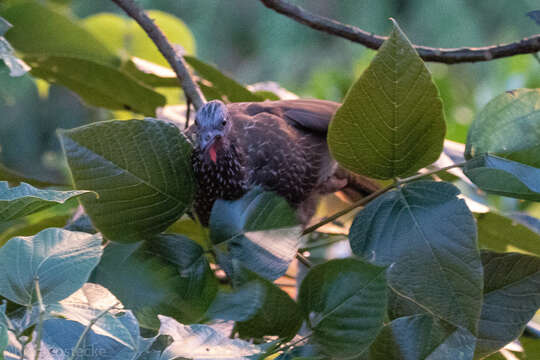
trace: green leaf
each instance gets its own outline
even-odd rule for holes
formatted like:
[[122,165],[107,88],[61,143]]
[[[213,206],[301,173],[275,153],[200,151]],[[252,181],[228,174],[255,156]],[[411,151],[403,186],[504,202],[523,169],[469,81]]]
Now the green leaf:
[[120,300],[125,307],[133,311],[142,326],[154,329],[160,327],[156,315],[161,314],[173,317],[178,320],[187,323],[198,321],[203,317],[216,295],[218,286],[201,247],[187,238],[176,235],[159,235],[146,241],[133,244],[125,244],[111,243],[105,249],[101,262],[96,268],[90,280],[107,288]]
[[500,252],[517,252],[540,256],[540,234],[537,233],[515,220],[495,213],[489,213],[475,214],[478,230],[478,240],[481,247]]
[[14,27],[7,32],[6,37],[15,48],[26,55],[37,55],[67,57],[75,57],[113,66],[117,66],[120,62],[118,58],[91,34],[80,26],[72,19],[34,1],[19,1],[0,12],[1,16],[5,17]]
[[0,36],[4,36],[7,30],[8,30],[13,27],[12,26],[9,22],[2,17],[0,15]]
[[484,153],[490,153],[535,167],[540,168],[540,89],[517,89],[498,96],[489,102],[477,116],[471,125],[468,134],[465,156],[469,159]]
[[233,79],[225,75],[216,68],[192,56],[185,56],[184,58],[189,65],[192,66],[199,75],[206,80],[212,83],[212,88],[221,94],[223,99],[229,102],[252,102],[263,101],[263,98],[253,93],[237,82]]
[[276,336],[282,339],[292,339],[297,333],[302,323],[302,317],[298,306],[287,293],[278,287],[273,283],[249,271],[245,271],[240,275],[237,274],[233,282],[238,282],[249,283],[255,281],[264,287],[265,291],[264,301],[259,311],[249,319],[244,321],[240,321],[236,323],[236,329],[240,337],[245,338],[254,338],[261,339],[266,336]]
[[208,325],[193,325],[189,326],[183,325],[165,316],[160,315],[159,318],[161,322],[160,334],[171,336],[173,340],[172,344],[165,349],[161,356],[160,360],[171,360],[180,358],[187,359],[229,359],[233,360],[245,359],[263,352],[259,346],[250,343],[239,339],[230,339],[228,334],[222,334]]
[[0,163],[0,181],[5,181],[17,183],[24,182],[36,187],[61,186],[69,186],[69,182],[63,179],[55,178],[43,174],[39,174],[39,177],[25,175],[11,169]]
[[299,305],[304,317],[313,333],[312,338],[316,345],[320,347],[323,352],[335,358],[347,358],[359,355],[365,351],[375,339],[383,325],[384,316],[386,311],[386,304],[387,293],[386,289],[385,268],[373,265],[354,259],[341,259],[330,261],[312,268],[302,282],[299,294]]
[[[134,56],[139,57],[160,65],[169,67],[168,63],[148,36],[134,20],[125,18],[111,13],[101,13],[86,18],[82,21],[84,28],[97,38],[112,52],[124,57],[129,56]],[[158,26],[164,33],[169,41],[176,46],[180,45],[186,54],[195,54],[195,40],[189,28],[178,18],[170,14],[156,10],[151,10],[146,13]]]
[[437,318],[427,315],[416,315],[397,319],[384,327],[369,351],[369,359],[402,360],[416,360],[427,359],[431,360],[442,359],[472,359],[474,352],[476,339],[470,332],[464,329],[455,327]]
[[0,250],[0,295],[16,303],[23,305],[31,305],[36,301],[35,288],[35,280],[37,277],[44,303],[49,304],[62,300],[80,288],[87,280],[92,270],[98,263],[102,253],[100,236],[54,228],[49,228],[32,237],[17,237],[10,240]]
[[463,170],[466,176],[475,184],[484,191],[495,194],[516,198],[536,201],[540,201],[540,168],[530,166],[502,158],[494,155],[482,154],[468,161]]
[[388,39],[384,42],[369,66],[354,85],[350,88],[342,106],[338,110],[329,126],[328,141],[331,153],[342,166],[352,171],[379,179],[387,179],[410,175],[437,160],[443,148],[445,125],[441,99],[429,72],[405,35],[394,21],[394,28]]
[[81,96],[84,101],[91,105],[116,110],[128,110],[150,116],[154,116],[156,108],[165,105],[166,101],[165,97],[154,90],[114,67],[89,60],[65,56],[42,56],[28,56],[24,58],[32,67],[31,74],[52,83],[60,83]]
[[228,292],[222,291],[218,292],[216,297],[207,312],[206,316],[212,320],[216,319],[228,321],[246,321],[252,318],[262,307],[266,298],[266,288],[260,281],[252,281],[245,284],[232,292]]
[[387,275],[389,284],[398,294],[407,298],[433,314],[456,326],[461,326],[475,334],[482,303],[482,266],[476,240],[476,229],[473,217],[463,200],[456,198],[460,191],[451,184],[442,182],[419,181],[405,185],[397,190],[388,192],[371,202],[357,215],[351,227],[349,237],[353,252],[369,261],[379,265],[391,265]]
[[246,268],[269,280],[273,280],[283,275],[294,258],[299,246],[300,228],[297,224],[295,212],[284,199],[271,192],[264,192],[259,188],[255,188],[238,200],[231,201],[217,200],[213,207],[210,220],[210,235],[220,264],[228,274],[232,274],[231,265],[232,260],[237,261]]
[[148,119],[146,120],[114,121],[101,122],[62,132],[60,136],[76,188],[92,190],[99,194],[99,198],[84,197],[81,201],[96,228],[108,239],[123,242],[136,242],[163,231],[184,213],[191,203],[194,191],[194,184],[190,159],[191,153],[191,145],[175,126],[158,120]]
[[89,192],[84,190],[74,191],[41,190],[24,183],[16,187],[9,187],[8,182],[0,181],[0,221],[7,221],[26,216],[31,214],[48,208],[56,205],[65,203],[68,199],[76,197]]
[[0,360],[4,360],[4,351],[7,347],[8,343],[8,325],[6,320],[5,311],[5,303],[0,305]]
[[516,253],[498,253],[482,251],[482,261],[484,265],[484,302],[478,328],[478,339],[475,354],[476,358],[486,356],[496,351],[519,336],[527,323],[540,307],[540,258]]

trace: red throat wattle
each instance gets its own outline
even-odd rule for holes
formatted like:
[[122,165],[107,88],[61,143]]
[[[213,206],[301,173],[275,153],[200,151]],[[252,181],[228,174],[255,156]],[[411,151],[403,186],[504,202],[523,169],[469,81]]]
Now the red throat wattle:
[[217,159],[217,154],[215,146],[216,146],[215,142],[213,143],[212,143],[209,149],[209,152],[210,158],[212,161],[212,162],[216,163]]

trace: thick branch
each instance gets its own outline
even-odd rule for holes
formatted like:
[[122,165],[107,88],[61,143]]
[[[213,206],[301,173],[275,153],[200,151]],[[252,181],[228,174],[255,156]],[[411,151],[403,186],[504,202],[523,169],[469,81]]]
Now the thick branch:
[[178,78],[181,86],[186,96],[194,105],[198,109],[206,102],[205,98],[189,71],[186,63],[182,55],[175,51],[170,43],[164,34],[154,22],[133,0],[111,0],[115,3],[137,22],[148,35],[171,66]]
[[[522,54],[533,54],[540,51],[540,33],[513,43],[475,48],[434,48],[423,46],[413,45],[423,60],[428,61],[450,64],[469,62],[476,62],[485,61]],[[363,45],[371,49],[377,50],[386,38],[382,36],[369,33],[359,28],[350,25],[344,24],[328,18],[311,13],[298,6],[290,4],[282,0],[260,0],[265,6],[275,11],[293,19],[314,29],[338,36]]]

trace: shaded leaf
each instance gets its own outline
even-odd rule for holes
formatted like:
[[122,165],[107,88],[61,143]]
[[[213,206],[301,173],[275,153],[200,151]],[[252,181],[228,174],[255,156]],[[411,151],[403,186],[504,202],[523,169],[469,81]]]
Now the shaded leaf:
[[236,260],[246,268],[269,280],[273,280],[283,275],[294,258],[299,246],[300,228],[297,224],[295,212],[284,199],[271,192],[264,192],[259,188],[255,188],[238,200],[231,201],[217,200],[213,206],[210,221],[210,231],[211,239],[218,254],[218,261],[224,270],[231,276],[231,261]]
[[[148,36],[134,20],[116,15],[111,13],[102,13],[90,16],[82,20],[83,27],[98,39],[112,52],[120,56],[126,57],[133,56],[139,57],[160,65],[169,67],[168,63]],[[168,13],[156,10],[150,10],[146,13],[158,26],[162,32],[163,31],[170,43],[176,46],[180,45],[185,53],[190,54],[195,54],[195,40],[189,28],[178,18]],[[102,30],[107,28],[107,32]]]
[[342,105],[338,110],[330,124],[328,132],[328,142],[331,153],[341,165],[350,170],[373,178],[386,179],[410,175],[437,160],[443,148],[445,125],[441,99],[429,72],[405,35],[394,21],[394,28],[388,39],[384,42],[369,66],[349,91]]
[[255,315],[245,321],[236,322],[236,329],[240,337],[245,338],[256,338],[260,339],[266,336],[277,336],[282,339],[292,339],[299,329],[302,323],[302,317],[297,304],[291,298],[288,294],[273,283],[249,271],[245,271],[236,275],[232,282],[238,282],[242,284],[256,282],[264,287],[265,295],[262,305]]
[[488,355],[496,351],[519,336],[527,323],[540,307],[540,258],[516,253],[498,253],[483,251],[482,256],[485,276],[484,281],[484,302],[478,328],[478,339],[475,353],[477,357]]
[[490,193],[511,197],[536,201],[540,201],[540,168],[533,167],[492,155],[484,154],[476,157],[470,160],[465,164],[464,171],[465,175],[476,185],[483,190]]
[[8,343],[8,325],[5,316],[5,304],[1,304],[3,305],[0,305],[0,360],[4,360],[4,351],[7,347]]
[[2,17],[0,15],[0,36],[4,36],[7,30],[9,30],[12,26],[9,22]]
[[229,321],[246,321],[250,319],[260,310],[264,303],[267,295],[265,286],[257,281],[252,281],[245,284],[232,292],[228,292],[222,291],[218,292],[216,297],[208,310],[206,315],[210,320],[215,319]]
[[540,256],[540,235],[524,225],[513,219],[491,212],[489,213],[475,214],[478,230],[478,240],[481,247],[500,252],[508,252],[513,251],[533,255]]
[[107,108],[113,110],[128,110],[150,116],[155,116],[156,108],[165,105],[166,101],[165,97],[154,90],[114,67],[90,60],[65,56],[26,56],[25,60],[32,66],[31,74],[52,83],[60,83],[81,96],[84,101],[91,105]]
[[417,315],[395,319],[384,327],[369,351],[369,359],[401,360],[442,359],[472,359],[474,352],[476,339],[470,332],[464,329],[455,327],[443,321],[428,315]]
[[76,188],[93,190],[99,194],[99,199],[85,198],[80,200],[96,228],[111,240],[125,242],[136,242],[163,231],[184,213],[191,203],[194,190],[190,157],[191,146],[177,128],[170,124],[158,120],[148,119],[146,120],[116,121],[101,122],[62,132],[60,136]]
[[221,334],[211,327],[204,325],[193,325],[189,326],[183,325],[170,318],[160,315],[159,318],[161,322],[160,334],[165,335],[170,335],[173,339],[173,343],[163,351],[160,360],[171,360],[179,358],[190,359],[236,359],[234,360],[248,359],[254,355],[261,354],[263,350],[258,346],[239,339],[230,339],[227,334]]
[[11,169],[0,163],[0,180],[15,183],[25,182],[33,186],[39,187],[56,186],[68,186],[69,182],[63,179],[57,178],[52,178],[46,175],[40,174],[39,177],[25,175]]
[[0,181],[0,221],[7,221],[26,216],[31,214],[59,204],[62,204],[71,198],[76,197],[89,192],[84,190],[62,191],[37,189],[30,185],[23,183],[16,187],[9,187],[8,182]]
[[263,101],[263,98],[253,93],[233,79],[225,75],[216,68],[206,63],[199,59],[192,56],[184,56],[186,62],[195,69],[196,72],[203,78],[212,84],[212,88],[226,98],[221,100],[225,100],[231,102],[252,102]]
[[468,133],[465,157],[469,159],[484,153],[492,154],[539,168],[540,164],[540,89],[518,89],[513,91],[509,91],[494,98],[480,111],[470,127]]
[[50,228],[44,230],[32,237],[17,237],[10,240],[0,250],[0,294],[11,301],[23,305],[32,305],[36,300],[34,279],[38,278],[40,288],[44,303],[48,304],[56,302],[65,298],[81,287],[87,280],[92,270],[98,263],[102,253],[100,236],[68,231],[62,229]]
[[383,325],[383,321],[386,310],[386,289],[385,268],[373,265],[354,259],[342,259],[330,261],[312,268],[302,282],[299,294],[299,306],[313,334],[312,339],[321,349],[325,353],[335,358],[347,358],[359,355],[364,352],[375,339]]
[[475,334],[482,303],[482,269],[480,256],[476,241],[476,229],[473,217],[463,200],[456,198],[460,191],[451,184],[442,182],[418,181],[406,185],[396,190],[388,192],[371,202],[357,214],[349,234],[352,252],[378,265],[391,265],[387,275],[389,284],[398,294],[407,298],[453,325],[467,328],[471,333]]
[[540,10],[533,10],[535,11],[531,11],[526,14],[528,16],[532,19],[539,25],[540,25]]
[[187,238],[176,235],[159,235],[146,241],[133,244],[123,244],[111,243],[106,247],[101,261],[90,278],[91,282],[97,283],[109,289],[122,303],[125,307],[133,311],[142,326],[149,328],[157,329],[159,325],[157,318],[158,314],[166,315],[187,323],[199,321],[203,317],[213,300],[217,292],[217,281],[214,277],[201,247]]
[[68,17],[55,11],[44,5],[34,1],[17,1],[0,12],[1,16],[5,17],[14,27],[7,32],[6,37],[15,48],[26,55],[37,55],[67,57],[74,57],[114,66],[120,64],[119,59],[91,34]]

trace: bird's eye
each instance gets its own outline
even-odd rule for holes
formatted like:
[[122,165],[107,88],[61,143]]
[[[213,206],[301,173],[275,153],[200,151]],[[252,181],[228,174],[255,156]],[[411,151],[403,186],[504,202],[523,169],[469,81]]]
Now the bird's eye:
[[225,126],[227,123],[226,119],[225,121],[224,119],[221,124],[223,125],[221,126]]

